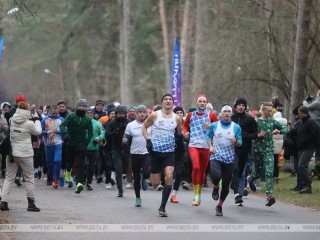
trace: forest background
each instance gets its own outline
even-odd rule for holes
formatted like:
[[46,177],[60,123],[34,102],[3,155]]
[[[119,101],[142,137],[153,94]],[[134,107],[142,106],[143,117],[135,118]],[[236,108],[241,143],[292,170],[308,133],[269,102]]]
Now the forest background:
[[[31,104],[53,104],[64,98],[69,105],[74,105],[77,99],[86,98],[92,106],[98,98],[109,102],[118,101],[126,105],[144,104],[150,107],[160,102],[162,94],[169,91],[171,66],[174,38],[180,39],[182,69],[182,99],[183,107],[188,108],[195,105],[195,98],[198,93],[205,93],[216,110],[220,110],[224,103],[233,104],[236,97],[246,97],[251,109],[258,109],[261,102],[268,101],[277,95],[285,107],[285,116],[309,94],[315,96],[316,91],[320,88],[320,1],[310,0],[143,0],[0,0],[0,34],[5,40],[0,68],[0,100],[13,102],[16,92],[20,91],[24,93]],[[19,11],[7,13],[17,7]]]

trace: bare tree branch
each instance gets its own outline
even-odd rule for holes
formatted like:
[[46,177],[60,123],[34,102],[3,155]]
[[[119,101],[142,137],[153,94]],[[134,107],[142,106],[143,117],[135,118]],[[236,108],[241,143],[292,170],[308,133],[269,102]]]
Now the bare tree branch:
[[15,8],[16,6],[19,10],[14,13],[16,18],[17,22],[22,23],[23,23],[23,18],[31,16],[36,23],[37,21],[35,17],[35,16],[37,13],[37,11],[34,11],[29,8],[30,4],[30,1],[28,0],[13,0],[14,6]]

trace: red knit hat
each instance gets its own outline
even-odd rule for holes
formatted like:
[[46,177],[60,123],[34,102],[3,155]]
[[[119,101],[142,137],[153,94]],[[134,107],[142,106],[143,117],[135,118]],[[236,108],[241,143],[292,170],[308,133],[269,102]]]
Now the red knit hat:
[[26,98],[25,97],[22,93],[18,93],[16,96],[16,103],[20,101],[22,101],[26,102]]
[[208,100],[208,99],[206,95],[204,94],[198,94],[196,98],[196,101],[197,103],[200,98],[205,98],[207,102]]

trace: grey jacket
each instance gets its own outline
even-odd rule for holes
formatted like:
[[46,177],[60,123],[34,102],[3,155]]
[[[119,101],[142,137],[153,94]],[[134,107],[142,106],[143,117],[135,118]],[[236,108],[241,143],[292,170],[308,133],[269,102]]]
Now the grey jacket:
[[315,120],[318,126],[320,126],[320,97],[316,97],[318,98],[310,104],[308,105],[307,106],[309,110],[309,114],[311,117],[311,118]]
[[39,120],[33,121],[29,120],[30,115],[30,111],[17,108],[16,112],[11,119],[10,130],[10,139],[12,147],[12,155],[15,157],[30,157],[34,155],[31,139],[31,135],[40,135],[42,131],[41,125]]

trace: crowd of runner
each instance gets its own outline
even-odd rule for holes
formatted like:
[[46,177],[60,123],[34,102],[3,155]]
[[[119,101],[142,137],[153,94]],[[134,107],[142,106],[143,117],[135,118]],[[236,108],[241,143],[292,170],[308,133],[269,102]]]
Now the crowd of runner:
[[252,191],[259,189],[261,178],[266,184],[266,206],[270,207],[276,202],[273,192],[273,184],[279,181],[279,158],[294,158],[295,171],[297,175],[297,184],[292,190],[301,193],[312,193],[311,180],[308,171],[308,165],[314,154],[316,159],[320,161],[320,90],[316,99],[295,108],[293,112],[296,121],[291,124],[281,114],[283,107],[275,97],[271,102],[263,102],[259,111],[250,111],[246,98],[237,98],[232,105],[224,105],[218,111],[214,110],[206,95],[200,93],[195,99],[196,105],[187,112],[180,106],[174,106],[174,97],[170,94],[164,94],[160,104],[150,109],[143,105],[133,106],[123,106],[116,102],[107,104],[102,100],[97,100],[94,106],[90,107],[85,99],[79,99],[74,109],[70,108],[63,99],[53,105],[39,106],[28,104],[24,95],[18,92],[14,106],[7,102],[1,104],[0,126],[1,140],[0,150],[1,156],[1,176],[4,180],[1,187],[1,195],[0,211],[9,211],[8,203],[11,184],[21,185],[21,181],[25,181],[28,203],[28,211],[41,211],[36,205],[34,196],[35,178],[46,180],[48,186],[54,189],[65,187],[74,188],[75,193],[79,194],[85,189],[89,191],[93,190],[92,182],[105,185],[106,189],[117,188],[117,197],[124,197],[123,179],[126,179],[126,188],[133,188],[136,197],[134,207],[142,207],[140,190],[146,191],[151,185],[162,193],[158,216],[167,217],[166,206],[168,199],[173,203],[178,203],[178,189],[193,190],[194,194],[190,205],[197,207],[201,205],[202,187],[208,187],[207,178],[210,177],[212,184],[212,198],[217,201],[216,216],[223,216],[222,206],[231,188],[234,192],[235,205],[243,206],[243,196],[248,194],[247,184]]

